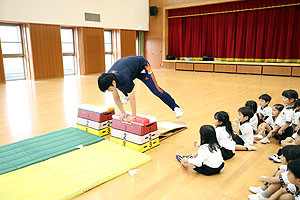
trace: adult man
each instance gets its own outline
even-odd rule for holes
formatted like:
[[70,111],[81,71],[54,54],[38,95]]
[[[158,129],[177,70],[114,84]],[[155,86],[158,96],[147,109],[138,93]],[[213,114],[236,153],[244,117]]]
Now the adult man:
[[[174,100],[169,94],[159,87],[157,83],[152,70],[148,61],[144,58],[140,56],[130,56],[121,59],[116,62],[107,73],[101,74],[98,79],[98,86],[101,91],[104,92],[107,90],[112,92],[115,102],[119,109],[122,113],[121,120],[125,121],[130,122],[136,117],[136,103],[134,89],[135,84],[134,84],[133,80],[137,78],[143,82],[151,91],[154,94],[158,97],[175,112],[176,118],[180,118],[183,114],[183,110],[176,104]],[[132,115],[127,117],[126,118],[126,113],[123,107],[123,104],[127,103],[128,99],[131,103]],[[122,102],[116,89],[120,90],[125,96]]]

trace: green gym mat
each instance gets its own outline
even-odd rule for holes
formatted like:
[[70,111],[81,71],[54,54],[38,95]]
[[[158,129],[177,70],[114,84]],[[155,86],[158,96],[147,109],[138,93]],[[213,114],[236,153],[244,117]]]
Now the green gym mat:
[[104,140],[104,138],[85,132],[75,128],[68,128],[52,132],[39,136],[31,138],[14,143],[2,146],[0,146],[0,175],[5,173],[19,169],[48,159],[77,149],[77,146],[80,145],[87,146],[98,142]]

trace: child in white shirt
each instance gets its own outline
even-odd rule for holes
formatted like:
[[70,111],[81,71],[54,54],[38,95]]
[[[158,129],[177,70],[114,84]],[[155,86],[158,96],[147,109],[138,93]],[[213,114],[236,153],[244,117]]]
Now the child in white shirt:
[[259,96],[259,106],[257,110],[257,112],[259,116],[259,124],[266,120],[267,118],[272,116],[272,109],[269,105],[269,104],[271,100],[272,99],[270,95],[266,94],[261,94],[263,95]]
[[[293,109],[295,101],[298,99],[298,93],[294,90],[284,90],[282,94],[282,98],[283,102],[286,106],[282,111],[278,117],[275,122],[276,125],[278,125],[276,129],[278,128],[279,129],[277,133],[278,133],[279,144],[281,144],[281,141],[286,139],[287,137],[291,137],[293,133],[293,129],[292,124],[294,118],[294,114]],[[270,143],[270,139],[273,135],[268,134],[268,136],[262,139],[261,142],[265,144]]]
[[250,108],[252,110],[254,114],[250,119],[250,121],[249,121],[252,127],[254,133],[256,133],[257,129],[258,129],[259,117],[258,113],[257,112],[257,103],[255,101],[251,100],[250,100],[246,102],[245,105],[245,106]]
[[281,111],[283,110],[284,106],[281,104],[275,104],[272,108],[272,116],[269,117],[265,119],[265,121],[259,125],[258,130],[258,134],[253,137],[257,140],[258,140],[262,139],[265,132],[266,131],[272,135],[273,135],[275,124],[275,122]]
[[224,160],[226,160],[232,158],[235,154],[235,143],[233,140],[234,135],[231,123],[229,119],[229,114],[223,111],[218,111],[220,112],[216,112],[214,116],[214,123],[216,127],[215,132],[216,130],[216,135],[219,145],[220,143],[222,155]]
[[256,147],[252,146],[253,144],[253,136],[254,136],[252,127],[249,121],[253,116],[254,114],[252,110],[248,107],[242,107],[238,109],[238,118],[234,120],[234,128],[235,134],[233,139],[236,143],[235,150],[244,150],[242,151],[249,150],[257,150]]
[[197,172],[201,174],[208,175],[218,174],[219,173],[223,170],[224,166],[224,162],[218,141],[217,141],[215,129],[210,125],[203,125],[200,129],[200,139],[201,143],[198,151],[188,156],[176,155],[176,159],[186,168],[191,167]]

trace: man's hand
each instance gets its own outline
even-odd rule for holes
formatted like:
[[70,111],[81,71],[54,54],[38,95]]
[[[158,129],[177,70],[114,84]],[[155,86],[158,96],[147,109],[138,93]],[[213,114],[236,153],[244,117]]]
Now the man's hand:
[[130,123],[134,120],[136,116],[132,115],[131,115],[127,117],[127,122]]
[[126,113],[122,113],[119,119],[123,122],[126,122],[127,120],[127,114]]

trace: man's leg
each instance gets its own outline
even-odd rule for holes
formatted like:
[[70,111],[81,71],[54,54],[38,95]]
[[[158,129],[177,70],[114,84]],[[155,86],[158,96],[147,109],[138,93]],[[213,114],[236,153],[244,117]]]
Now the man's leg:
[[[167,105],[174,111],[176,111],[175,107],[176,108],[179,108],[175,101],[168,93],[158,86],[158,85],[153,72],[149,64],[149,62],[147,66],[145,66],[145,73],[141,72],[137,79],[139,79],[149,88],[152,93],[158,97]],[[182,113],[183,115],[183,110]],[[176,115],[177,117],[177,114]]]

